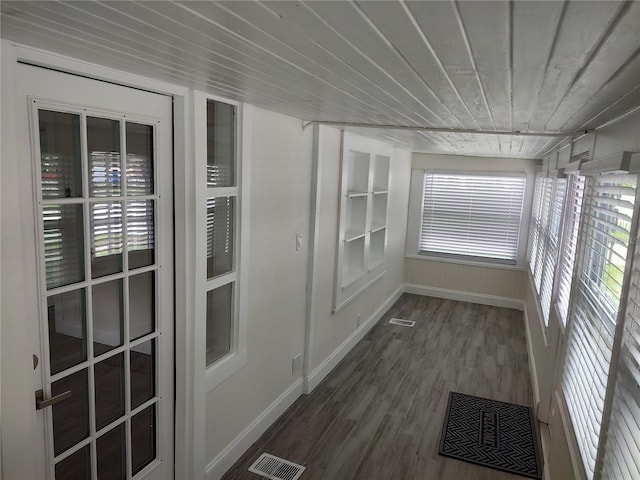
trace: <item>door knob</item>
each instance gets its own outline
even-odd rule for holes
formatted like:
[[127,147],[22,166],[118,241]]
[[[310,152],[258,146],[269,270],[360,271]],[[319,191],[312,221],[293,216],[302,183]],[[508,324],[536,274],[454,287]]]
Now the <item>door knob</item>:
[[54,405],[67,399],[71,397],[71,389],[58,395],[45,399],[44,396],[43,390],[39,390],[35,392],[35,397],[36,409],[40,410],[50,406]]

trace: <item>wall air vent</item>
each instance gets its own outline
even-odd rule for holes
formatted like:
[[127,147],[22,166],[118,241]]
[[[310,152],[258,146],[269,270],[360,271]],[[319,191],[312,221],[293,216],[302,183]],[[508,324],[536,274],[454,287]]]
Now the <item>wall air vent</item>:
[[403,319],[393,318],[388,322],[391,324],[407,327],[414,327],[415,323],[415,321],[405,320]]
[[251,472],[272,480],[297,480],[303,472],[305,467],[266,453],[264,453],[247,469]]

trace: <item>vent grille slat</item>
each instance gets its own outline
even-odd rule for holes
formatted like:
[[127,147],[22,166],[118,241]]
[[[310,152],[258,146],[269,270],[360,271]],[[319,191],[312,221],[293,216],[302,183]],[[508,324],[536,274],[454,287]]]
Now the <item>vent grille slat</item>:
[[251,472],[272,480],[297,480],[303,472],[305,467],[269,454],[264,453],[247,469]]
[[388,322],[391,324],[407,327],[414,327],[415,325],[415,321],[405,320],[403,319],[393,318]]

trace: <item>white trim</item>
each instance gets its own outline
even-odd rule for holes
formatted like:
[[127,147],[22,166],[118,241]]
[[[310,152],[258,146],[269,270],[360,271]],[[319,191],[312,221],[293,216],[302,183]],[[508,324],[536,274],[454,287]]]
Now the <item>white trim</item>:
[[543,338],[544,346],[545,350],[548,350],[549,344],[547,336],[547,327],[544,323],[544,318],[542,312],[539,295],[538,297],[535,286],[533,277],[530,270],[527,268],[527,276],[529,280],[529,285],[533,299],[535,304],[536,312],[540,326]]
[[523,309],[524,315],[525,333],[526,337],[529,369],[530,373],[535,403],[534,412],[538,417],[538,408],[540,404],[540,391],[538,382],[537,371],[534,353],[533,343],[529,323],[528,313],[526,308]]
[[405,290],[404,285],[400,285],[372,314],[369,318],[365,321],[332,353],[309,375],[304,377],[304,394],[310,394],[315,388],[339,363],[382,317],[387,311],[400,297]]
[[568,449],[574,475],[576,480],[586,480],[585,470],[576,440],[575,436],[567,408],[563,398],[559,390],[555,390],[556,402],[561,421],[562,427],[564,431],[566,442]]
[[405,254],[405,258],[427,261],[434,261],[438,262],[459,264],[463,265],[496,269],[510,270],[515,271],[524,271],[528,268],[515,265],[491,262],[491,260],[483,261],[476,261],[452,257],[441,257],[422,254],[410,254]]
[[461,301],[486,305],[516,309],[522,311],[525,309],[524,303],[521,299],[461,291],[436,287],[432,287],[414,284],[405,284],[404,292],[407,293]]
[[251,446],[293,403],[303,392],[303,381],[301,377],[289,387],[244,429],[221,453],[206,466],[205,478],[209,480],[219,480],[224,474]]

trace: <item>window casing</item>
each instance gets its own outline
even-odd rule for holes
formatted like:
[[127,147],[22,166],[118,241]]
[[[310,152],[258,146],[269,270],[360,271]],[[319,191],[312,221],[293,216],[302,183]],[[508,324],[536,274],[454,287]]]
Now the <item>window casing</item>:
[[532,212],[530,232],[529,257],[529,265],[536,290],[540,300],[545,326],[548,325],[558,253],[558,247],[566,188],[566,179],[560,178],[545,177],[540,174],[536,177],[535,197]]
[[[632,175],[606,174],[587,178],[579,240],[579,251],[575,279],[577,283],[572,290],[567,347],[562,383],[565,400],[587,477],[592,479],[596,473],[599,451],[604,438],[602,430],[606,403],[611,365],[615,343],[618,339],[619,310],[626,301],[623,288],[635,201],[637,177]],[[630,398],[621,393],[621,398]]]
[[517,262],[521,218],[526,181],[525,175],[504,175],[444,173],[425,172],[423,183],[422,210],[419,238],[419,254],[454,257],[513,264]]

